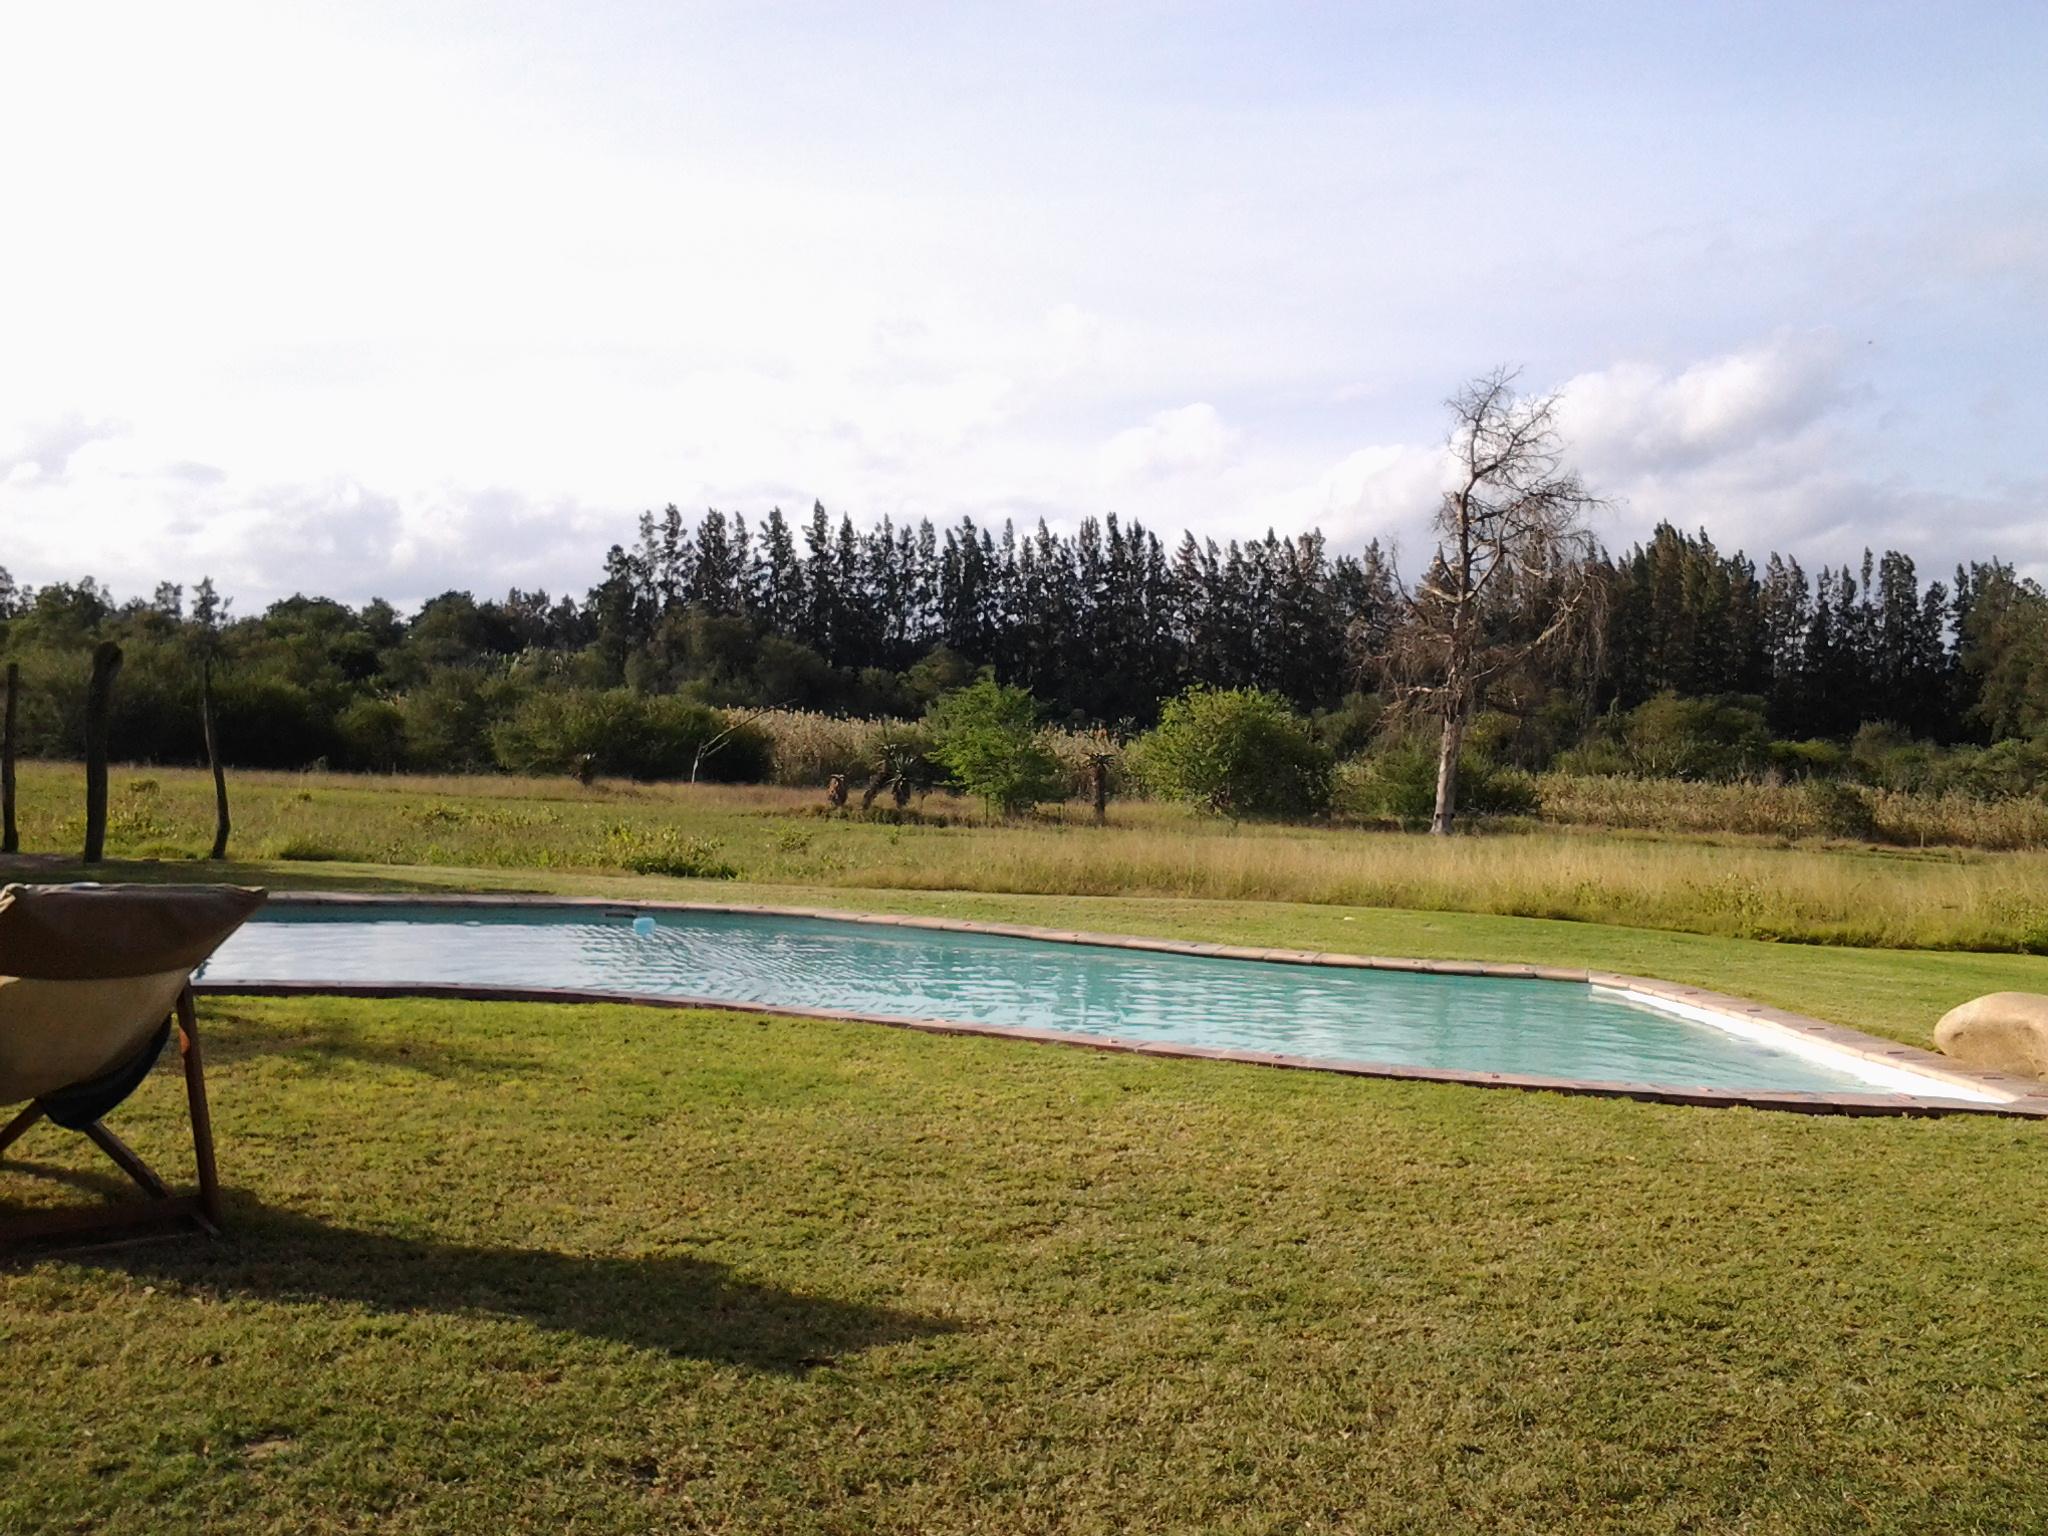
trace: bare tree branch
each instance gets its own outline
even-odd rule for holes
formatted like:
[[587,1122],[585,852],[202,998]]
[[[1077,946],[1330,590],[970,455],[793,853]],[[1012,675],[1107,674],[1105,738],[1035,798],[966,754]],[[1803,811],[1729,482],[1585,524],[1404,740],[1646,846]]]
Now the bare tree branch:
[[[1447,445],[1459,469],[1454,488],[1444,493],[1434,519],[1435,551],[1415,587],[1404,590],[1405,611],[1390,648],[1388,676],[1401,710],[1437,717],[1443,722],[1433,832],[1447,833],[1455,817],[1458,758],[1466,725],[1488,684],[1576,637],[1603,596],[1593,568],[1597,551],[1587,521],[1605,506],[1564,463],[1564,443],[1557,427],[1557,396],[1524,397],[1515,393],[1515,371],[1500,367],[1470,381],[1445,402],[1453,417]],[[1541,623],[1529,624],[1530,599],[1538,602]]]

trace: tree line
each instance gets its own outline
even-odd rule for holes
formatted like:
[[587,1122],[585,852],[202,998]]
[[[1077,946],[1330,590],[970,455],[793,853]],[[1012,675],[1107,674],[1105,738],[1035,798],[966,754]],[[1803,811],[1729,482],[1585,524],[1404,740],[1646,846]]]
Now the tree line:
[[[499,766],[492,733],[532,695],[603,689],[690,706],[763,705],[872,716],[913,714],[982,671],[1029,691],[1054,721],[1142,728],[1190,685],[1264,690],[1336,723],[1370,723],[1397,691],[1391,670],[1408,591],[1382,545],[1335,553],[1320,532],[1221,542],[1185,535],[1170,546],[1138,522],[1086,518],[1072,531],[880,521],[863,528],[816,505],[800,525],[773,509],[757,523],[715,509],[690,522],[674,506],[641,517],[637,539],[607,551],[600,581],[581,597],[515,590],[498,599],[450,590],[406,614],[381,599],[357,606],[302,594],[238,615],[208,579],[122,600],[90,577],[29,589],[0,572],[0,652],[23,665],[23,751],[80,756],[89,656],[99,641],[119,641],[127,655],[110,729],[117,758],[204,762],[199,676],[210,665],[223,754],[237,765],[455,769]],[[1934,743],[1967,743],[2048,736],[2048,593],[1996,558],[1965,563],[1947,580],[1923,580],[1911,557],[1895,550],[1808,572],[1792,557],[1723,552],[1708,534],[1665,525],[1626,552],[1591,551],[1580,570],[1509,582],[1488,594],[1485,621],[1502,634],[1541,630],[1565,575],[1583,579],[1599,596],[1570,646],[1542,648],[1490,678],[1476,706],[1516,720],[1525,762],[1569,748],[1597,724],[1665,695],[1752,699],[1778,738],[1845,738],[1870,721]]]

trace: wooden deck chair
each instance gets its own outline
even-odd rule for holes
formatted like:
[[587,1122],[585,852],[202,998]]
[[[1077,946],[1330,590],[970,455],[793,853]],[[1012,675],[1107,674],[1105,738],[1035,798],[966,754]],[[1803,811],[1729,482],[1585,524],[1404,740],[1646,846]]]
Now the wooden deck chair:
[[[111,1233],[188,1224],[216,1233],[222,1222],[191,974],[265,900],[265,891],[231,886],[10,885],[0,888],[0,1107],[30,1101],[0,1132],[0,1156],[40,1119],[84,1134],[143,1190],[145,1200],[0,1216],[0,1247],[58,1236]],[[176,1025],[197,1166],[196,1193],[177,1195],[101,1119],[145,1081]]]

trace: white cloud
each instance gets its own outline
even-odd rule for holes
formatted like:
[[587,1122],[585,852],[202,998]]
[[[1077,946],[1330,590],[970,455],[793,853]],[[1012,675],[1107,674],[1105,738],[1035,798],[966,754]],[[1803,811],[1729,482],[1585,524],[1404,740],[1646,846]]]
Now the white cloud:
[[1869,391],[1851,366],[1853,356],[1826,332],[1783,333],[1741,350],[1668,369],[1631,361],[1573,378],[1561,390],[1560,420],[1573,459],[1595,491],[1612,499],[1602,536],[1614,547],[1642,538],[1660,521],[1707,529],[1722,547],[1760,557],[1775,549],[1813,562],[1855,563],[1864,548],[1894,547],[1919,557],[1931,575],[1953,560],[1998,555],[2039,574],[2048,570],[2048,533],[2042,483],[1988,483],[1977,489],[1934,489],[1888,464],[1883,424],[1866,411]]
[[1383,444],[1356,449],[1326,469],[1309,484],[1276,494],[1266,505],[1265,518],[1283,528],[1318,526],[1341,547],[1355,547],[1375,539],[1386,545],[1404,548],[1423,540],[1440,498],[1451,482],[1451,461],[1443,445]]
[[1832,335],[1784,333],[1760,345],[1693,363],[1675,372],[1628,361],[1570,379],[1561,389],[1560,422],[1579,460],[1589,471],[1625,476],[1668,473],[1787,439],[1812,426],[1847,397],[1843,350]]
[[1142,425],[1120,431],[1099,449],[1098,462],[1104,481],[1116,485],[1216,470],[1223,465],[1238,441],[1239,434],[1225,423],[1214,406],[1203,401],[1155,413]]
[[19,422],[7,439],[0,439],[0,483],[25,484],[63,480],[69,474],[73,458],[94,443],[121,436],[126,429],[125,424],[115,420],[92,420],[75,413],[53,420]]
[[[1450,47],[1431,25],[1314,48],[1295,22],[1250,35],[1190,20],[1173,50],[1129,71],[1156,22],[1139,11],[1015,7],[992,32],[816,15],[797,26],[761,7],[531,8],[489,23],[467,8],[234,1],[198,8],[81,3],[21,8],[0,139],[26,146],[7,195],[24,237],[0,242],[0,561],[32,582],[95,573],[127,593],[208,568],[249,606],[300,587],[417,599],[446,585],[584,587],[643,506],[840,508],[867,517],[1072,519],[1104,511],[1227,538],[1321,524],[1339,544],[1419,535],[1442,484],[1432,400],[1497,355],[1532,357],[1532,383],[1568,375],[1566,423],[1589,479],[1624,500],[1605,533],[1621,544],[1662,515],[1740,543],[1851,553],[1866,537],[1907,541],[1934,558],[1995,552],[2046,563],[2033,444],[2044,332],[2041,180],[1997,117],[1925,111],[1943,133],[1903,132],[1880,89],[1837,93],[1833,132],[1782,115],[1828,85],[1691,102],[1682,147],[1618,129],[1612,107],[1504,93],[1498,117],[1461,113],[1402,50]],[[1513,246],[1473,236],[1472,197],[1509,198]],[[1512,186],[1487,176],[1505,123],[1521,150]],[[1914,76],[1914,90],[1983,95],[1955,71]],[[1765,164],[1759,142],[1801,147]]]

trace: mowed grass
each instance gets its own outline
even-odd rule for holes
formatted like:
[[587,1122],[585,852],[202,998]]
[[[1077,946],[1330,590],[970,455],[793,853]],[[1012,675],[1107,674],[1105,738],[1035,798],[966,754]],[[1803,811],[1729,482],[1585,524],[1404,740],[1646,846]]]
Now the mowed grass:
[[[740,1015],[408,1002],[210,1000],[205,1007],[232,1233],[40,1260],[0,1271],[0,1530],[128,1532],[1613,1532],[2020,1531],[2048,1525],[2048,1334],[2038,1195],[2048,1156],[2037,1125],[1976,1119],[1883,1122],[1651,1106],[1300,1074]],[[73,1139],[40,1127],[22,1147],[37,1171],[0,1173],[0,1200],[69,1199],[100,1174]],[[147,1155],[181,1167],[175,1079],[161,1070],[117,1121]]]
[[[909,889],[1052,895],[1122,895],[1408,909],[1565,919],[1715,935],[1871,947],[2048,952],[2048,853],[1889,849],[1551,829],[1450,839],[1316,826],[1231,825],[1162,804],[1119,803],[1108,828],[1089,827],[1080,808],[1008,826],[977,825],[975,806],[935,795],[923,805],[929,821],[901,825],[819,816],[820,793],[764,787],[604,784],[586,787],[568,780],[235,774],[236,856],[270,866],[351,863],[564,872],[690,867],[698,859],[731,867],[744,882],[868,892]],[[113,776],[111,854],[154,859],[190,859],[211,843],[211,782],[191,770],[118,769]],[[23,768],[23,838],[28,851],[76,850],[82,831],[81,775],[75,765],[35,763]]]

